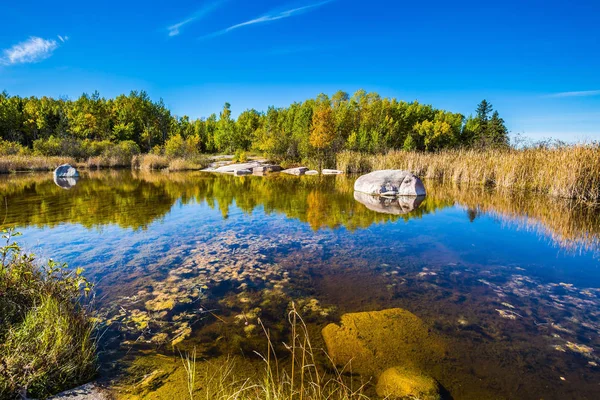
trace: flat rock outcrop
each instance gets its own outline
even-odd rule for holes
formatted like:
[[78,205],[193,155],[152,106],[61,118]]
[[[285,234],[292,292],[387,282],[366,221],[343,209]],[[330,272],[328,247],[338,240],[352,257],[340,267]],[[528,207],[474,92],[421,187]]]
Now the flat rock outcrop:
[[277,172],[282,170],[282,167],[278,165],[270,164],[263,164],[263,165],[256,167],[252,169],[253,173],[266,173]]
[[248,170],[252,171],[253,169],[262,165],[260,162],[250,162],[246,163],[230,164],[217,167],[211,172],[224,173],[235,173],[236,170]]

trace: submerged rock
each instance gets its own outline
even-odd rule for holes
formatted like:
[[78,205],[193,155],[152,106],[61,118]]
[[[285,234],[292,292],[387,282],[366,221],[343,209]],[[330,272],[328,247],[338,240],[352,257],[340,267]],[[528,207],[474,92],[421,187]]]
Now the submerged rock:
[[319,173],[318,171],[314,170],[309,170],[305,172],[305,175],[318,175]]
[[424,322],[415,315],[403,309],[396,308],[379,311],[352,313],[342,315],[340,325],[330,324],[323,329],[322,333],[329,355],[336,365],[343,366],[347,365],[353,372],[366,375],[376,375],[383,370],[399,365],[408,365],[416,368],[440,362],[445,352],[445,347],[441,339],[432,333]]
[[334,169],[324,169],[320,172],[324,175],[342,174],[344,173],[343,171]]
[[378,379],[376,390],[378,395],[387,399],[404,399],[406,398],[424,400],[441,400],[440,387],[436,380],[415,370],[401,366],[397,366],[385,370]]
[[426,194],[424,186],[420,179],[409,171],[399,170],[379,170],[359,177],[354,184],[354,191],[378,196],[382,195],[397,196],[420,196]]
[[374,196],[369,194],[358,192],[354,192],[354,199],[364,205],[369,209],[376,212],[389,214],[400,215],[409,213],[418,208],[425,198],[425,196],[402,196],[396,197]]
[[56,168],[53,173],[55,178],[70,178],[79,177],[79,173],[78,172],[74,167],[69,164],[63,164]]
[[296,168],[292,168],[284,170],[282,172],[287,174],[296,175],[304,175],[309,169],[306,167],[298,167]]

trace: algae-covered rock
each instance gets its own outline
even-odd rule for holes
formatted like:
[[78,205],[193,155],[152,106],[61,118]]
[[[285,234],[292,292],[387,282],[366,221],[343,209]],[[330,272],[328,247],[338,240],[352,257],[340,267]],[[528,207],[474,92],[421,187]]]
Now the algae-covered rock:
[[341,316],[341,325],[329,324],[323,329],[322,333],[329,355],[337,365],[342,366],[350,365],[352,372],[368,375],[376,375],[385,369],[399,365],[405,365],[417,368],[439,362],[444,355],[445,350],[442,340],[431,332],[425,323],[415,315],[403,309],[396,308],[379,311],[352,313]]
[[379,378],[377,383],[376,390],[378,395],[387,399],[400,399],[441,400],[440,387],[436,380],[416,370],[399,366],[390,368],[384,371]]

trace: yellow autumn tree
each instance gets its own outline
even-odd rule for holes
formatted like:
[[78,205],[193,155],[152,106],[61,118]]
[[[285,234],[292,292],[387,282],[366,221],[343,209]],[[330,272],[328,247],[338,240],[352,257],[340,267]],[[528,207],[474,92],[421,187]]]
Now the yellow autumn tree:
[[309,143],[317,152],[319,156],[319,169],[321,169],[323,160],[326,156],[335,138],[335,120],[333,111],[329,103],[318,105],[313,114],[311,130],[309,139]]

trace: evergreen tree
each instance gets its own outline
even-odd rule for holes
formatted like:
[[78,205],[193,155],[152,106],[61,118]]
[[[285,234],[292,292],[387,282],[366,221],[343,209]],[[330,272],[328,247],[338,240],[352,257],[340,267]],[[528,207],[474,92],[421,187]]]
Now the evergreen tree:
[[500,147],[507,147],[509,144],[508,130],[507,129],[502,118],[500,118],[498,112],[494,111],[490,120],[488,124],[487,131],[487,136],[493,146]]

